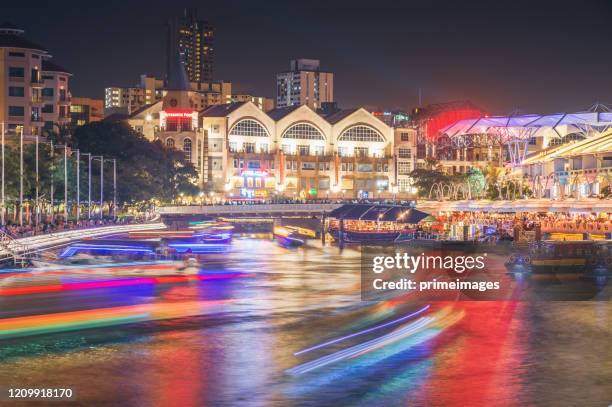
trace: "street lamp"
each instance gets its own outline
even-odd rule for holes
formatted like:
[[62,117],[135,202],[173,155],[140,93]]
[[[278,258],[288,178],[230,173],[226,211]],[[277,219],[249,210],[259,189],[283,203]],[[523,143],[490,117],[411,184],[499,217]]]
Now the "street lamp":
[[[68,221],[68,184],[67,163],[68,153],[67,148],[69,147],[65,144],[58,144],[54,146],[51,142],[52,151],[54,147],[59,148],[64,148],[64,222]],[[52,196],[53,194],[53,181],[52,183]],[[52,207],[53,205],[53,195],[52,197]]]
[[76,152],[76,221],[78,222],[80,219],[80,151],[79,149],[75,149],[72,151]]
[[100,219],[104,218],[103,217],[103,194],[104,172],[104,158],[101,154],[100,156],[91,156],[90,159],[96,159],[100,160]]
[[91,219],[91,170],[92,154],[90,153],[83,153],[80,155],[87,155],[88,157],[88,219]]
[[23,125],[20,132],[20,181],[19,204],[19,223],[21,227],[23,224],[23,178],[24,172],[23,151]]

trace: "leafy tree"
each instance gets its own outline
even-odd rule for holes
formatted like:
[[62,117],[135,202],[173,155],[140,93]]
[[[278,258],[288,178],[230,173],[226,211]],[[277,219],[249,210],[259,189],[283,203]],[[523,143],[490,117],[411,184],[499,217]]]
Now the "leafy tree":
[[442,182],[443,183],[448,181],[448,176],[441,171],[437,170],[427,169],[415,169],[409,174],[413,181],[413,185],[417,187],[418,195],[422,197],[428,197],[431,189],[434,184]]
[[[89,152],[95,155],[102,155],[106,158],[115,158],[117,167],[117,196],[118,202],[131,202],[155,199],[162,201],[169,201],[174,199],[181,193],[188,195],[195,194],[198,190],[196,185],[197,175],[196,171],[192,164],[184,161],[184,156],[182,152],[172,149],[165,148],[160,141],[149,142],[144,136],[134,131],[126,122],[101,121],[88,124],[77,128],[72,137],[74,146],[84,152]],[[113,184],[113,163],[105,160],[104,167],[104,183],[105,197],[111,196]],[[97,186],[100,182],[100,164],[97,160],[92,169],[92,183]],[[100,192],[95,192],[98,200]]]

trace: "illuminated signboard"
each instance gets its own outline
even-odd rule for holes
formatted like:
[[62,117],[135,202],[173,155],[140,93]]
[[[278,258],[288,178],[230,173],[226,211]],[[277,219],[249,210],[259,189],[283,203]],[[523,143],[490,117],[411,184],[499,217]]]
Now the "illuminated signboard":
[[167,117],[180,118],[191,118],[193,113],[194,112],[165,112]]
[[268,175],[269,174],[265,171],[259,171],[245,170],[247,171],[242,171],[241,174],[243,176],[264,177],[267,177]]

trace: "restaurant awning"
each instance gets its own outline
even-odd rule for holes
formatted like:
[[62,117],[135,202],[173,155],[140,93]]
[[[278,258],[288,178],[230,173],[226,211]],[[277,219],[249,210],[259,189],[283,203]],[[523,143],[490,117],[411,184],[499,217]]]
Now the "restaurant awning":
[[413,224],[418,223],[429,216],[429,214],[410,207],[397,205],[375,204],[346,204],[330,212],[329,217],[338,219],[372,221],[382,221]]

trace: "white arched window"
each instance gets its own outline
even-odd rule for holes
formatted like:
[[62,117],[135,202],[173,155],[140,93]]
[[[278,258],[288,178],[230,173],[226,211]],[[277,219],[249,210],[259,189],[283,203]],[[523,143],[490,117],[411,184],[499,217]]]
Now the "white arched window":
[[192,140],[189,138],[185,138],[183,141],[183,149],[185,156],[185,160],[187,161],[191,161],[192,151]]
[[250,119],[243,119],[238,122],[230,131],[229,136],[246,136],[267,137],[268,133],[264,127],[258,122],[254,120]]
[[167,138],[166,141],[166,147],[169,148],[173,148],[175,147],[175,143],[173,138]]
[[368,142],[385,142],[384,138],[378,131],[373,128],[369,126],[363,125],[356,125],[349,128],[342,133],[339,138],[339,141],[345,141]]
[[291,126],[283,133],[282,138],[295,139],[305,139],[320,140],[324,140],[324,137],[320,131],[314,126],[310,124],[306,123],[299,123]]

